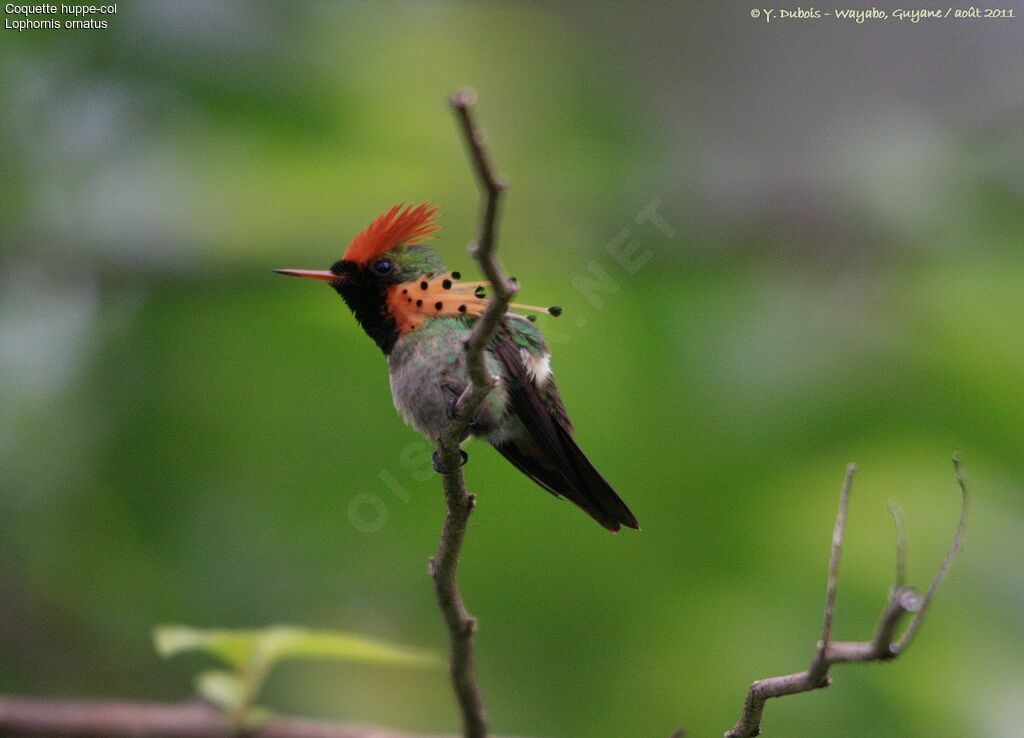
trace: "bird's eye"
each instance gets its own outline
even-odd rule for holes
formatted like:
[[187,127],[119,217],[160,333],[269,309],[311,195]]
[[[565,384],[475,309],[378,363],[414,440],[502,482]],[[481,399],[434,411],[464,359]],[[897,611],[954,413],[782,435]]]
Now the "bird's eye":
[[371,266],[372,271],[379,276],[386,276],[391,274],[394,270],[394,263],[387,259],[381,259],[374,262]]

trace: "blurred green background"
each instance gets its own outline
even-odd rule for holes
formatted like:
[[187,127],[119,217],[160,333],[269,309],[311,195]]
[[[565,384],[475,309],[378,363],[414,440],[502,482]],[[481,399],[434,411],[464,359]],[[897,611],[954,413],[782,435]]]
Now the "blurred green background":
[[[528,302],[563,304],[563,318],[542,320],[581,443],[637,514],[644,530],[611,537],[576,509],[539,491],[484,445],[471,445],[467,477],[481,499],[465,547],[460,579],[469,608],[479,618],[478,671],[496,732],[552,737],[663,736],[682,723],[696,736],[717,736],[734,722],[751,679],[804,668],[818,636],[831,527],[845,463],[859,462],[839,596],[836,637],[867,638],[893,578],[893,535],[885,503],[898,497],[909,519],[911,582],[926,586],[949,541],[959,508],[949,455],[961,450],[975,497],[966,546],[911,652],[897,663],[836,668],[834,688],[769,704],[765,736],[1024,736],[1024,255],[1023,21],[852,24],[755,22],[743,3],[411,3],[121,2],[108,30],[1,32],[0,257],[0,693],[173,700],[188,697],[201,657],[160,662],[148,639],[155,623],[248,628],[281,622],[341,629],[443,652],[447,643],[426,571],[444,511],[428,448],[393,412],[383,359],[329,288],[277,278],[272,267],[325,268],[375,215],[395,202],[431,200],[443,209],[439,247],[451,267],[474,273],[464,246],[474,235],[478,195],[445,100],[455,87],[474,86],[498,166],[512,182],[501,230],[502,255]],[[446,731],[459,724],[445,674],[354,665],[288,664],[273,675],[264,701],[277,711]]]

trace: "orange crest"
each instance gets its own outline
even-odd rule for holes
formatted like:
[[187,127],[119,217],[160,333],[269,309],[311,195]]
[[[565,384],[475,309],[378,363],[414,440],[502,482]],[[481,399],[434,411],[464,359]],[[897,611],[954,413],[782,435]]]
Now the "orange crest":
[[363,231],[352,240],[344,254],[342,259],[360,264],[365,264],[380,255],[402,244],[408,243],[415,239],[424,240],[439,229],[432,219],[438,210],[425,203],[415,206],[406,206],[400,203],[378,217]]

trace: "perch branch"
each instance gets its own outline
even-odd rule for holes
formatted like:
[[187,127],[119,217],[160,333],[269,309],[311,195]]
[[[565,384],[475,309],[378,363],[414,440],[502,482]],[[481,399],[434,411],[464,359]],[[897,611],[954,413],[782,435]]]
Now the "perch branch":
[[482,131],[477,125],[472,113],[475,97],[470,90],[460,90],[451,97],[451,104],[466,142],[480,187],[484,196],[480,235],[470,250],[490,284],[491,299],[484,313],[476,322],[465,347],[466,362],[471,381],[458,400],[456,422],[449,435],[448,441],[460,442],[476,409],[494,385],[494,379],[487,370],[484,350],[495,334],[512,298],[518,290],[516,282],[507,277],[496,254],[496,227],[499,201],[506,185],[502,178],[495,173]]
[[[892,660],[909,647],[935,594],[945,577],[963,541],[968,509],[968,493],[958,455],[954,455],[953,463],[961,495],[961,513],[954,539],[926,594],[922,599],[917,590],[904,584],[906,541],[902,513],[896,505],[890,505],[896,527],[897,548],[896,583],[892,586],[872,640],[860,642],[839,642],[831,640],[838,570],[853,476],[857,468],[851,464],[848,468],[842,490],[832,541],[823,632],[810,665],[806,671],[754,681],[749,689],[739,721],[725,734],[725,738],[750,738],[759,735],[765,704],[768,699],[828,687],[831,682],[828,673],[831,666],[840,663]],[[896,641],[896,634],[902,619],[909,613],[915,614],[901,637]]]
[[[54,700],[0,697],[0,735],[11,738],[227,738],[238,738],[221,711],[203,701],[169,704],[139,702]],[[246,738],[456,738],[452,736],[422,736],[374,726],[343,724],[292,718],[276,717],[245,734]]]
[[450,102],[469,151],[475,173],[484,196],[480,235],[470,251],[491,284],[491,299],[484,313],[476,322],[465,345],[465,359],[470,382],[457,400],[451,428],[438,440],[438,458],[441,464],[446,503],[446,515],[437,550],[430,567],[440,607],[448,628],[451,642],[450,674],[462,715],[464,738],[485,738],[487,731],[483,702],[474,674],[474,634],[476,622],[467,611],[458,589],[457,570],[459,555],[469,519],[475,504],[475,496],[468,492],[461,468],[460,446],[474,413],[496,382],[486,367],[485,348],[494,336],[516,287],[514,281],[507,278],[496,256],[496,226],[500,196],[505,184],[494,172],[482,133],[475,121],[472,111],[475,100],[472,92],[464,90],[454,93]]

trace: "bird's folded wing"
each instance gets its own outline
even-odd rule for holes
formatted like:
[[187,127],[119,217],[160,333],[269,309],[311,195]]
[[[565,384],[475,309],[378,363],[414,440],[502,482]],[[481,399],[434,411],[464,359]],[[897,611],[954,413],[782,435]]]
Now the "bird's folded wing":
[[622,525],[638,528],[636,519],[612,488],[585,456],[572,437],[572,428],[553,378],[548,375],[540,388],[530,375],[521,355],[522,348],[503,330],[490,348],[503,367],[503,379],[509,396],[510,412],[521,421],[526,431],[526,438],[512,438],[495,446],[509,461],[543,487],[556,495],[564,495],[609,530],[616,531]]

